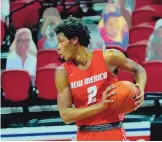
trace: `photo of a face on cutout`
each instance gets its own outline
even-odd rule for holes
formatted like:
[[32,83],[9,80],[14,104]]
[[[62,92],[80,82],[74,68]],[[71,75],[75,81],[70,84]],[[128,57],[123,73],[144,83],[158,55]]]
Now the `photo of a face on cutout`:
[[56,34],[54,30],[54,24],[49,24],[46,29],[45,32],[46,39],[44,45],[45,48],[57,48],[58,44],[58,42]]
[[100,30],[101,35],[107,47],[109,44],[113,44],[118,45],[125,49],[127,47],[128,43],[128,26],[124,18],[121,14],[120,8],[116,5],[114,4],[107,4],[106,7],[103,12],[101,20],[98,25]]

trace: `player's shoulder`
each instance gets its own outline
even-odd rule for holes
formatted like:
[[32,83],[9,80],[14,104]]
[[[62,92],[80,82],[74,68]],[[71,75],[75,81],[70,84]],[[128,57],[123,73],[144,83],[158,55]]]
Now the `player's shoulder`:
[[60,73],[66,73],[66,71],[64,65],[64,64],[61,65],[56,68],[56,73],[62,74]]
[[64,64],[61,65],[56,68],[56,70],[65,70]]
[[106,62],[111,64],[113,62],[125,62],[126,57],[125,56],[122,52],[116,49],[108,49],[103,51],[103,56]]
[[55,83],[58,90],[62,90],[69,85],[68,80],[68,78],[64,65],[60,65],[62,66],[57,67],[55,73]]
[[107,49],[103,51],[103,55],[108,55],[106,54],[111,55],[117,55],[123,53],[116,49]]
[[110,60],[116,57],[116,56],[120,56],[121,52],[119,50],[113,49],[106,49],[108,50],[104,50],[103,53],[103,57],[108,60]]
[[67,74],[66,70],[64,66],[64,64],[61,65],[57,67],[55,72],[55,76],[58,76],[60,78],[67,78]]

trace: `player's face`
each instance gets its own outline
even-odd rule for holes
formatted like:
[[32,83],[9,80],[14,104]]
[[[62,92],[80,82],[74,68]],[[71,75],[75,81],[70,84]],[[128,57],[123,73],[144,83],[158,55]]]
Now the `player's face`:
[[58,34],[58,46],[57,50],[58,48],[58,53],[61,57],[63,59],[66,61],[69,60],[74,59],[76,56],[77,49],[75,45],[76,45],[76,40],[74,39],[69,40],[67,37],[65,37],[63,33],[59,33],[61,34]]
[[29,42],[28,33],[24,32],[22,33],[20,33],[17,37],[16,46],[16,50],[18,54],[18,55],[23,56],[27,53],[29,46]]

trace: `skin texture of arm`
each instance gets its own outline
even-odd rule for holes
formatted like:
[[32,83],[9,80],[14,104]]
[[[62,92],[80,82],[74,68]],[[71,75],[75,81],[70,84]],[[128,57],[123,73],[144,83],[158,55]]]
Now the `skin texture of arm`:
[[139,108],[142,104],[144,97],[144,91],[147,79],[146,71],[145,70],[142,66],[127,58],[126,58],[124,54],[117,50],[113,49],[109,50],[108,50],[103,53],[104,58],[106,62],[109,67],[114,66],[118,69],[119,69],[133,73],[135,78],[136,83],[139,88],[141,92],[141,94],[138,99],[140,99],[136,102],[137,108],[136,106],[135,110]]
[[63,119],[64,123],[68,124],[76,121],[81,120],[86,118],[91,117],[99,113],[108,107],[108,103],[112,103],[114,101],[106,99],[109,97],[114,94],[107,94],[108,91],[114,88],[114,86],[109,86],[109,88],[107,88],[103,94],[104,98],[102,102],[97,104],[92,105],[85,108],[73,108],[72,105],[72,97],[71,92],[68,81],[67,74],[63,66],[62,66],[58,68],[55,73],[55,82],[58,92],[57,102],[61,118]]
[[112,50],[108,50],[103,53],[104,57],[105,60],[109,67],[110,66],[116,66],[116,68],[130,72],[132,72],[134,74],[136,82],[139,86],[140,88],[144,90],[147,78],[145,69],[140,65],[129,59],[125,57],[125,55],[119,51],[114,49],[110,49]]

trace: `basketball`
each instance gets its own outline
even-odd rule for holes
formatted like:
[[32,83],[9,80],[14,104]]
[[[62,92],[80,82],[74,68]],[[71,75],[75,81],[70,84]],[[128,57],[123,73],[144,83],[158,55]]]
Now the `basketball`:
[[119,112],[120,113],[125,113],[123,114],[129,113],[133,111],[135,107],[135,101],[137,97],[138,96],[140,95],[140,91],[132,82],[126,81],[120,81],[114,84],[117,87],[115,88],[114,89],[110,91],[110,93],[112,92],[116,92],[116,94],[109,99],[115,100],[113,101],[115,102],[111,104],[110,107],[111,109],[115,109],[114,110]]

